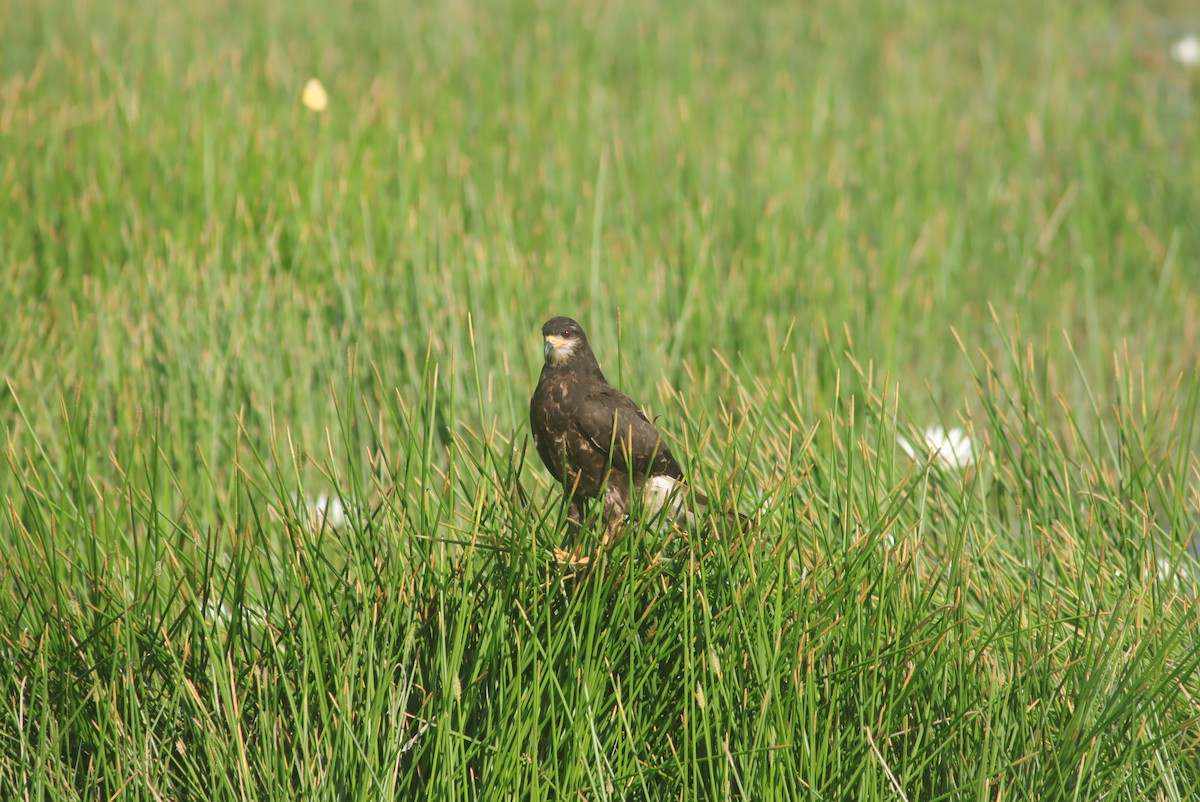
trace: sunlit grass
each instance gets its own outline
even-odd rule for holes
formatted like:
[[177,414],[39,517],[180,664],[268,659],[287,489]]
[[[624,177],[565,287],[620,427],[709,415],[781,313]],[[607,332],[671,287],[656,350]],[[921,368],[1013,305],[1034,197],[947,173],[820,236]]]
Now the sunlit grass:
[[[316,4],[104,4],[20,2],[0,30],[0,309],[5,438],[0,501],[0,799],[364,798],[1189,799],[1200,789],[1194,545],[1200,513],[1196,178],[1195,74],[1168,58],[1176,18],[1094,7],[942,8],[867,1],[807,9],[709,4],[450,4],[332,9]],[[575,544],[588,564],[562,563],[561,498],[530,447],[526,415],[540,360],[539,324],[554,313],[581,319],[609,376],[654,413],[696,486],[756,521],[746,537],[713,523],[690,535],[634,521],[610,550],[590,531]]]

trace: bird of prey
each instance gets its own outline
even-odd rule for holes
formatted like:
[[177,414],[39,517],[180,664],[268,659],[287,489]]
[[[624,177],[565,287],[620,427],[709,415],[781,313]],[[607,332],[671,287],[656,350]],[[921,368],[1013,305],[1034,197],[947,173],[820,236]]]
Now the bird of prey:
[[[644,509],[652,515],[666,508],[678,524],[695,525],[691,511],[685,506],[682,469],[658,431],[636,403],[608,383],[579,323],[567,317],[553,317],[542,326],[545,362],[530,404],[530,422],[537,450],[548,471],[561,483],[568,501],[568,519],[576,528],[583,522],[587,501],[602,497],[607,534],[630,509],[633,490],[643,494]],[[702,508],[707,499],[695,492],[695,507]]]

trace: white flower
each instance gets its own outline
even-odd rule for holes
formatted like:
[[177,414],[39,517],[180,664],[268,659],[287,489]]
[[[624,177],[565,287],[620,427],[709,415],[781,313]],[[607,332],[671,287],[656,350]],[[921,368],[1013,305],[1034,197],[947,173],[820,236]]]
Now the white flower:
[[345,506],[339,497],[328,497],[324,494],[319,494],[315,500],[309,502],[307,506],[308,515],[314,529],[320,529],[323,523],[334,529],[338,529],[346,524],[347,519]]
[[327,92],[320,81],[315,78],[311,78],[305,85],[302,94],[302,103],[309,109],[318,113],[325,111],[328,106],[329,100]]
[[1185,565],[1174,565],[1166,558],[1160,557],[1157,561],[1157,579],[1161,582],[1170,582],[1176,586],[1188,580],[1189,576],[1189,572]]
[[954,428],[947,432],[940,426],[933,426],[925,429],[922,433],[923,446],[915,445],[902,435],[897,437],[899,444],[912,459],[922,459],[926,452],[934,457],[946,467],[964,468],[972,464],[975,458],[973,446],[965,431],[961,428]]
[[1189,34],[1171,45],[1170,50],[1170,55],[1173,60],[1186,67],[1193,67],[1200,64],[1200,38],[1193,34]]
[[[296,510],[301,523],[306,523],[314,532],[326,527],[330,529],[339,529],[349,524],[351,514],[364,518],[368,516],[365,507],[351,502],[344,502],[339,496],[322,493],[315,497],[301,496],[293,493],[290,497],[291,509]],[[283,511],[271,504],[270,513],[274,519],[282,521],[286,517]]]
[[[1157,582],[1172,585],[1177,588],[1189,582],[1192,577],[1192,572],[1186,564],[1174,564],[1168,559],[1164,557],[1158,557],[1155,561],[1154,568],[1144,568],[1142,572],[1142,581],[1146,583]],[[1115,568],[1114,573],[1116,579],[1125,579],[1124,571]]]

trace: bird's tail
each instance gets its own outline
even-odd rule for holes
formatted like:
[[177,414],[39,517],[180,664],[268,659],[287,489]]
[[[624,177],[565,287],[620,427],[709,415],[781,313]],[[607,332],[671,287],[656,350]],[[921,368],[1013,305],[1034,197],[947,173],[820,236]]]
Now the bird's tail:
[[676,525],[693,533],[699,531],[704,520],[713,515],[719,515],[743,532],[749,531],[752,520],[734,511],[717,511],[705,495],[691,488],[682,481],[666,476],[654,476],[645,484],[644,499],[647,512],[652,516],[661,514]]

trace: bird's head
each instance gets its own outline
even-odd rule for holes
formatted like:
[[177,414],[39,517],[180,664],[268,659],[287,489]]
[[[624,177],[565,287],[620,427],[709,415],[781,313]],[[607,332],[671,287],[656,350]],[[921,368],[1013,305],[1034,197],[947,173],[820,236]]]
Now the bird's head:
[[591,354],[586,335],[579,324],[571,318],[563,317],[556,317],[547,321],[542,328],[544,343],[544,355],[547,365],[556,366],[564,364],[577,354]]

